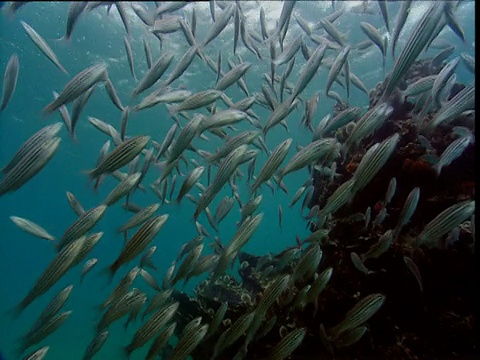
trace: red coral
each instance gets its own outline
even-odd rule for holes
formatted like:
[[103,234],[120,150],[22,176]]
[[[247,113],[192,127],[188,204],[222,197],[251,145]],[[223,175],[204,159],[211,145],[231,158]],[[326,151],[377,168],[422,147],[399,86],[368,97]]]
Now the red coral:
[[349,173],[354,173],[358,166],[358,164],[359,163],[351,161],[353,162],[348,163],[346,166],[345,170]]
[[427,161],[423,159],[419,159],[413,160],[409,158],[406,158],[403,163],[402,169],[405,171],[412,172],[423,172],[428,171],[432,169],[430,163]]

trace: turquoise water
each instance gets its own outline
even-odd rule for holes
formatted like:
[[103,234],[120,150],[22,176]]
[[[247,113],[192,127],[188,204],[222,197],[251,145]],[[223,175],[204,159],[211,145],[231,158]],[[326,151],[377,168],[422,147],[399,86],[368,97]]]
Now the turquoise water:
[[[52,99],[52,90],[60,91],[72,76],[96,62],[107,61],[109,75],[123,104],[128,105],[135,82],[130,73],[123,43],[124,28],[115,8],[108,15],[103,7],[83,15],[75,26],[71,40],[68,44],[52,41],[64,35],[68,3],[48,2],[27,4],[12,18],[3,13],[0,17],[0,69],[4,69],[11,54],[19,54],[20,68],[17,88],[8,106],[0,115],[0,164],[5,164],[28,137],[44,126],[62,120],[57,112],[45,118],[40,112]],[[99,150],[107,138],[88,122],[87,116],[99,118],[119,129],[121,113],[111,102],[102,86],[98,86],[82,113],[76,131],[78,142],[71,140],[64,126],[60,134],[62,140],[58,152],[41,172],[16,192],[2,196],[0,200],[0,311],[10,309],[24,297],[56,253],[53,244],[33,237],[17,228],[8,218],[13,215],[33,220],[59,239],[76,218],[67,203],[66,191],[73,192],[86,210],[101,203],[118,181],[108,178],[95,193],[83,171],[94,168]],[[69,284],[75,286],[64,310],[73,310],[72,315],[59,330],[30,350],[47,344],[51,346],[47,359],[80,359],[91,338],[100,315],[95,309],[113,289],[114,284],[108,286],[98,272],[114,261],[123,246],[123,236],[115,231],[132,215],[120,206],[121,201],[108,210],[94,230],[104,232],[104,236],[87,258],[97,257],[100,264],[79,284],[80,265],[71,270],[51,289],[32,303],[19,317],[14,320],[2,314],[0,321],[0,349],[7,360],[14,359],[16,343],[56,293]],[[274,195],[266,185],[262,187],[263,200],[259,210],[264,216],[259,228],[243,250],[255,254],[277,253],[294,244],[296,235],[303,239],[308,233],[305,222],[300,215],[300,205],[288,207],[294,193],[309,177],[308,170],[304,169],[287,176],[284,181],[289,191],[288,195],[279,190]],[[158,213],[171,215],[153,243],[158,246],[153,261],[159,270],[153,273],[160,280],[184,243],[197,235],[192,216],[196,207],[185,198],[180,205],[172,204],[164,205]],[[164,105],[130,114],[127,132],[130,136],[146,134],[160,142],[173,123]],[[371,90],[383,77],[380,51],[374,45],[363,56],[350,57],[350,68]],[[288,116],[289,134],[280,125],[270,131],[266,142],[269,150],[289,136],[294,140],[287,159],[291,159],[297,145],[304,146],[310,142],[311,134],[298,126],[303,106]],[[366,39],[358,24],[367,21],[385,33],[382,16],[347,12],[334,23],[352,45]],[[214,87],[216,76],[197,56],[186,73],[173,83],[174,87],[182,86],[194,92]],[[469,2],[459,9],[458,16],[466,32],[467,47],[447,27],[439,36],[458,47],[456,53],[467,52],[474,57],[474,2]],[[120,320],[111,326],[109,338],[96,358],[109,359],[120,356],[122,347],[129,343],[141,323],[138,319],[125,333]],[[270,72],[268,47],[261,49],[264,60],[258,60],[239,42],[239,52],[244,60],[254,64],[244,77],[250,92],[260,91],[262,74]],[[70,75],[63,74],[40,53],[21,27],[20,20],[27,22],[47,40]],[[146,31],[133,12],[129,11],[136,75],[140,79],[147,70],[142,41]],[[322,92],[314,125],[331,110],[335,102],[324,95],[324,86],[328,70],[323,66],[301,96],[308,100],[316,90]],[[164,51],[172,49],[177,61],[189,47],[181,32],[166,35],[161,52],[158,40],[152,34],[148,37],[154,61]],[[227,70],[226,59],[233,59],[233,26],[231,22],[222,34],[206,47],[206,52],[215,60],[219,49],[223,52],[223,71]],[[332,12],[329,2],[306,2],[297,2],[294,12],[313,24]],[[193,6],[197,12],[197,38],[204,39],[212,25],[207,2],[190,4],[182,10],[189,19]],[[229,242],[235,231],[235,223],[241,219],[237,203],[220,226],[218,235],[224,244]],[[405,27],[397,47],[397,54],[401,50],[414,22],[418,20],[428,2],[414,3],[414,10]],[[259,33],[259,6],[254,2],[242,2],[249,26]],[[260,2],[265,9],[271,30],[281,10],[281,2]],[[160,201],[151,191],[134,193],[132,201],[142,207]],[[192,144],[197,148],[212,152],[222,141],[209,133],[210,142],[196,137]],[[351,88],[350,106],[368,106],[368,97],[356,87]],[[457,82],[470,83],[472,76],[461,63],[457,69]],[[242,99],[244,95],[235,84],[225,91],[235,102]],[[237,182],[243,203],[249,199],[246,177]],[[294,83],[305,60],[297,53],[297,61],[289,81]],[[159,176],[161,170],[152,166],[143,183],[148,185]],[[271,112],[255,104],[253,109],[264,123]],[[227,185],[209,207],[214,210],[225,195],[232,195]],[[114,278],[116,282],[139,261],[135,260],[120,269]],[[292,17],[287,42],[301,31]],[[131,359],[143,359],[148,346],[133,352]],[[389,3],[392,28],[399,4]],[[150,296],[153,292],[140,278],[135,284]],[[190,294],[203,276],[189,282],[184,290]],[[283,208],[283,232],[278,225],[278,204]],[[261,152],[257,160],[256,174],[267,158]],[[213,234],[204,214],[198,220]],[[240,131],[249,129],[247,122],[234,126]],[[387,55],[386,70],[392,69],[392,58]],[[345,97],[345,91],[334,84],[333,89]],[[198,155],[188,152],[188,157],[202,162]],[[439,50],[431,49],[423,57],[434,55]],[[211,251],[211,247],[205,246],[203,255]],[[179,176],[175,195],[181,185]],[[206,185],[206,171],[201,182]],[[195,187],[190,193],[197,195],[198,191]],[[246,163],[241,169],[246,175]],[[284,65],[277,72],[283,73]]]

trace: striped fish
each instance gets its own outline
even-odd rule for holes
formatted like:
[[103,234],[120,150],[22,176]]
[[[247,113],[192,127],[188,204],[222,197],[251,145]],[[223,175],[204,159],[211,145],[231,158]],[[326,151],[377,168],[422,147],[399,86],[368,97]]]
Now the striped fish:
[[139,254],[143,251],[158,233],[168,219],[169,215],[168,214],[164,214],[151,219],[144,223],[137,231],[127,243],[118,257],[109,267],[110,277],[112,278],[118,269],[123,265],[134,259]]
[[98,177],[103,174],[111,173],[126,165],[136,157],[145,147],[150,140],[150,136],[135,136],[122,143],[118,146],[100,162],[94,170],[88,172],[89,176],[93,179]]
[[18,161],[4,177],[0,181],[0,196],[18,189],[22,186],[42,170],[55,154],[62,139],[58,137],[54,137],[52,138],[48,138],[35,146],[20,159]]
[[289,357],[301,344],[306,334],[306,328],[299,328],[292,331],[282,338],[279,343],[274,346],[270,351],[265,360],[283,360]]
[[350,133],[348,137],[345,141],[342,148],[344,154],[348,153],[352,146],[354,146],[364,139],[371,135],[384,124],[393,111],[392,107],[386,103],[381,103],[370,110],[360,119],[359,119],[354,128]]
[[200,214],[210,203],[218,192],[220,191],[230,178],[241,162],[242,156],[246,153],[247,149],[247,145],[244,144],[233,150],[230,154],[226,156],[219,168],[210,186],[203,193],[197,205],[196,210],[194,214],[194,219],[196,220]]
[[345,316],[343,321],[337,325],[330,329],[331,338],[334,340],[346,331],[351,330],[363,324],[367,321],[380,309],[384,302],[386,297],[382,294],[372,294],[365,297],[356,303],[353,308],[348,311]]
[[453,205],[444,210],[428,223],[414,241],[415,246],[419,246],[423,245],[427,246],[433,246],[442,237],[471,217],[475,210],[475,201],[471,200],[467,200]]
[[143,209],[136,214],[117,230],[117,232],[122,232],[126,231],[143,223],[147,220],[159,209],[160,205],[159,203],[155,203]]
[[224,350],[230,346],[238,340],[246,331],[250,326],[252,322],[255,315],[254,311],[241,315],[232,325],[229,329],[221,334],[218,338],[214,348],[213,354],[213,358],[215,358]]
[[142,174],[141,172],[137,172],[133,174],[128,176],[123,180],[108,194],[106,200],[105,198],[104,204],[108,206],[112,206],[114,204],[133,189],[139,181]]
[[91,360],[96,353],[101,349],[105,342],[109,334],[109,330],[105,330],[96,335],[89,344],[85,350],[82,360]]
[[38,343],[44,339],[55,331],[68,319],[72,312],[73,311],[67,311],[56,315],[48,321],[41,326],[37,331],[33,333],[28,335],[22,339],[22,343],[20,348],[22,352],[28,348]]
[[[397,132],[395,134],[386,139],[382,142],[376,144],[369,149],[360,162],[353,176],[354,184],[351,189],[351,193],[354,194],[365,187],[384,165],[388,160],[399,143],[400,136]],[[374,149],[371,152],[370,149]]]
[[79,73],[66,84],[59,96],[55,99],[43,109],[43,114],[46,115],[50,114],[59,108],[63,105],[71,102],[84,93],[99,81],[106,81],[107,77],[107,65],[104,63],[99,63],[83,70]]
[[65,246],[74,240],[79,238],[93,228],[103,216],[108,206],[104,204],[102,204],[83,213],[65,232],[56,247],[58,251],[62,250]]
[[334,138],[328,138],[315,141],[309,144],[303,148],[296,154],[293,157],[281,171],[279,182],[288,174],[320,160],[328,155],[333,154],[340,155],[337,149],[339,150],[340,143]]
[[136,349],[144,345],[160,331],[164,325],[166,325],[170,319],[174,316],[179,306],[179,302],[176,302],[159,310],[155,313],[139,328],[135,334],[133,339],[129,345],[125,349],[128,356]]
[[16,164],[30,152],[48,139],[50,139],[56,136],[63,126],[62,122],[58,122],[44,127],[38,131],[25,141],[6,166],[2,168],[1,173],[5,174],[11,170]]
[[141,93],[155,84],[155,83],[165,72],[167,70],[173,59],[173,52],[163,54],[153,65],[154,66],[149,67],[149,71],[145,75],[139,82],[133,91],[132,96],[135,96]]
[[14,311],[17,315],[36,299],[47,291],[70,269],[71,265],[75,260],[82,246],[82,243],[75,241],[64,247],[55,257],[39,277],[33,287],[29,292],[15,308]]
[[289,101],[291,104],[295,98],[303,91],[313,78],[315,74],[316,74],[325,53],[326,47],[325,45],[319,45],[308,59],[308,60],[299,76],[299,77],[290,97]]
[[471,110],[475,108],[475,84],[471,83],[463,89],[452,98],[443,104],[441,108],[437,111],[432,120],[427,124],[426,131],[430,131],[440,124],[443,123],[447,124],[458,116],[464,111]]
[[329,198],[328,198],[324,208],[321,209],[319,215],[325,217],[330,214],[333,214],[343,206],[352,200],[354,194],[352,191],[354,184],[354,179],[350,179],[339,186]]
[[62,290],[49,302],[30,329],[28,334],[32,334],[41,328],[43,324],[55,316],[60,310],[68,299],[70,295],[74,285],[69,285]]
[[459,157],[460,157],[465,150],[472,142],[472,136],[467,135],[459,138],[450,143],[448,147],[444,150],[440,157],[438,161],[433,167],[438,177],[439,176],[443,167],[447,166]]
[[253,195],[256,191],[262,183],[270,179],[280,166],[286,157],[291,146],[293,139],[289,138],[280,143],[273,151],[267,160],[257,176],[256,180],[252,185],[250,190]]
[[143,305],[146,300],[146,295],[140,292],[137,288],[133,288],[132,291],[128,292],[125,290],[124,294],[119,296],[119,297],[108,309],[104,314],[98,323],[96,327],[97,332],[100,332],[114,322],[124,316],[135,308],[139,304]]
[[209,325],[205,324],[194,328],[183,336],[178,342],[172,351],[170,358],[170,360],[179,360],[186,359],[189,354],[198,346],[203,339],[207,333]]
[[228,302],[224,301],[218,308],[214,315],[212,320],[209,325],[209,329],[204,339],[206,340],[210,338],[215,334],[224,318],[226,313],[228,309]]
[[164,330],[158,335],[152,344],[146,356],[145,360],[154,360],[158,355],[161,349],[167,344],[174,333],[176,328],[177,323],[175,322],[171,324]]
[[446,4],[443,3],[439,4],[431,4],[413,30],[402,51],[395,63],[387,84],[379,102],[380,103],[387,101],[397,85],[399,81],[408,70],[431,39],[436,26],[439,22],[443,15],[443,8]]
[[135,72],[134,63],[131,45],[129,40],[127,36],[124,36],[124,44],[130,71],[132,76],[133,77],[136,82],[137,80],[137,78]]
[[456,57],[446,64],[438,74],[436,77],[434,82],[432,86],[431,94],[434,106],[437,107],[441,106],[440,97],[441,93],[447,82],[449,78],[453,75],[456,68],[460,60],[460,57]]
[[111,305],[116,303],[127,293],[129,288],[140,272],[140,268],[137,266],[135,266],[123,277],[115,288],[105,300],[101,306],[102,310]]
[[240,79],[248,70],[252,64],[248,62],[243,63],[239,64],[234,67],[229,71],[223,75],[215,85],[215,89],[221,91],[225,90]]

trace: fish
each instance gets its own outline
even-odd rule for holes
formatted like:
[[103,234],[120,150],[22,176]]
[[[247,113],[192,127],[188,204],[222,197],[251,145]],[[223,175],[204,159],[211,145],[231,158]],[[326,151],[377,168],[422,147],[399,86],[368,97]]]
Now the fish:
[[160,86],[165,87],[169,85],[183,74],[192,62],[198,50],[198,45],[193,45],[180,59],[175,67],[170,74],[168,79]]
[[138,329],[133,338],[130,344],[125,347],[125,351],[128,356],[136,349],[142,346],[158,333],[161,328],[168,323],[169,320],[173,317],[177,310],[179,306],[179,302],[176,302],[159,310],[155,313]]
[[[44,359],[50,348],[50,346],[45,346],[37,350],[32,353],[28,354],[24,359],[25,360],[40,360]],[[0,353],[0,359],[4,359]]]
[[243,155],[244,155],[247,149],[247,145],[243,144],[235,149],[228,155],[224,159],[217,172],[212,182],[202,195],[197,205],[194,215],[194,219],[196,220],[202,211],[208,206],[215,196],[223,187],[240,163]]
[[126,244],[116,259],[108,268],[109,274],[112,279],[116,272],[122,265],[123,265],[134,259],[140,252],[144,250],[157,234],[169,218],[169,214],[167,214],[157,216],[146,221],[136,232]]
[[173,349],[171,355],[170,360],[177,360],[184,359],[198,346],[205,336],[208,330],[209,324],[203,324],[203,325],[196,327],[192,329],[182,337],[181,337],[176,345]]
[[19,71],[19,60],[17,54],[12,54],[8,62],[6,67],[4,76],[2,98],[0,107],[0,111],[3,111],[6,107],[11,99],[15,91],[17,83]]
[[65,35],[58,40],[62,41],[69,41],[71,37],[74,28],[78,20],[88,5],[88,1],[80,1],[76,2],[71,2],[68,10]]
[[89,344],[85,350],[82,360],[88,360],[92,359],[95,354],[101,349],[107,339],[109,332],[108,330],[104,330],[95,336]]
[[438,241],[441,236],[445,235],[453,229],[458,226],[466,220],[471,217],[475,210],[475,201],[471,200],[466,200],[448,207],[444,210],[428,223],[425,226],[420,234],[415,238],[414,245],[417,247],[422,245],[427,246],[432,246]]
[[381,308],[385,301],[386,296],[378,293],[369,295],[363,298],[354,305],[346,314],[343,321],[329,330],[331,338],[334,339],[341,335],[345,331],[356,328],[356,327],[361,325],[367,321]]
[[108,206],[106,204],[102,204],[83,213],[64,233],[62,237],[56,245],[58,251],[62,250],[66,245],[79,238],[85,234],[97,224],[103,216]]
[[231,3],[228,7],[224,9],[219,17],[215,20],[213,25],[209,33],[205,39],[200,46],[200,49],[202,49],[218,36],[223,30],[227,25],[230,19],[234,14],[236,8],[236,4]]
[[[233,84],[237,82],[250,68],[252,64],[248,62],[244,62],[239,64],[234,67],[229,71],[222,76],[217,82],[215,88],[216,90],[223,91]],[[220,75],[220,70],[219,73]]]
[[63,105],[71,102],[84,93],[99,81],[106,81],[107,75],[107,65],[104,63],[98,63],[81,71],[70,80],[65,86],[57,98],[46,106],[42,111],[44,115],[50,114],[59,108]]
[[136,96],[149,88],[155,84],[161,77],[169,67],[173,59],[174,55],[170,52],[171,53],[166,53],[161,56],[154,64],[149,66],[149,71],[145,75],[139,82],[133,91],[131,96]]
[[347,45],[338,55],[330,69],[326,83],[325,94],[328,94],[331,86],[343,67],[346,63],[351,47],[350,45]]
[[[367,22],[362,22],[361,21],[360,26],[363,31],[369,38],[380,50],[382,54],[382,65],[384,70],[385,68],[385,62],[387,47],[385,42],[384,39],[380,33],[377,28],[374,27],[374,26]],[[379,1],[379,3],[384,3],[381,1]]]
[[297,328],[292,331],[282,338],[269,352],[265,359],[272,360],[282,360],[287,358],[300,346],[304,339],[306,334],[306,328]]
[[69,310],[56,315],[43,324],[41,328],[40,328],[34,333],[28,335],[22,339],[21,349],[20,352],[22,352],[28,348],[38,343],[44,339],[49,335],[58,329],[70,316],[73,311]]
[[406,0],[401,2],[400,8],[397,16],[393,34],[392,33],[391,52],[392,58],[396,57],[395,56],[395,52],[396,44],[398,40],[400,34],[405,24],[409,14],[412,1],[413,0]]
[[204,166],[200,166],[198,167],[193,169],[186,177],[183,183],[176,199],[176,203],[180,203],[182,199],[191,189],[200,179],[203,174],[205,167]]
[[[91,87],[73,101],[71,112],[70,126],[69,131],[75,142],[77,140],[75,130],[82,111],[86,105],[93,92],[95,89],[95,85]],[[62,105],[60,108],[64,107],[66,105]]]
[[309,144],[303,148],[293,156],[288,163],[281,170],[280,181],[288,174],[294,171],[296,171],[306,166],[319,161],[326,156],[334,152],[339,152],[334,149],[339,149],[339,144],[337,140],[333,138],[325,138],[313,142]]
[[[52,158],[57,151],[61,141],[61,137],[52,137],[44,140],[38,144],[27,144],[24,153],[20,150],[17,155],[22,152],[22,157],[18,159],[18,161],[5,175],[0,181],[0,196],[17,190],[42,170]],[[31,146],[35,146],[32,149]]]
[[464,136],[455,140],[445,149],[436,163],[433,167],[437,176],[439,176],[441,172],[442,168],[450,164],[459,157],[460,157],[465,150],[472,142],[472,136]]
[[48,233],[45,229],[33,222],[27,219],[16,216],[10,216],[10,218],[14,224],[18,226],[18,227],[26,232],[43,239],[51,241],[55,241],[56,239],[55,237]]
[[88,260],[87,260],[84,265],[82,269],[80,280],[80,283],[82,283],[84,278],[88,272],[90,272],[93,267],[98,263],[98,259],[96,258],[92,258]]
[[388,6],[386,1],[378,0],[377,2],[379,6],[384,22],[388,33],[390,33],[391,32],[390,27],[389,17]]
[[175,322],[171,324],[156,337],[149,350],[145,359],[148,360],[154,360],[155,357],[166,344],[167,346],[167,344],[174,333],[177,325],[177,323]]
[[391,74],[380,99],[379,103],[386,102],[392,93],[401,77],[406,73],[418,56],[424,49],[432,38],[436,24],[438,24],[443,14],[444,2],[438,6],[431,4],[420,20],[416,24],[401,53],[397,59],[391,72]]
[[54,258],[40,275],[34,285],[27,294],[13,310],[15,314],[19,314],[36,299],[48,290],[70,269],[71,265],[75,260],[81,249],[82,243],[81,241],[73,241],[66,245]]
[[291,137],[282,142],[274,149],[257,176],[256,180],[252,185],[250,189],[250,193],[255,193],[261,184],[266,181],[272,177],[274,173],[278,170],[281,164],[285,159],[287,155],[293,141]]
[[150,140],[150,136],[137,136],[129,139],[118,146],[99,163],[95,169],[87,172],[91,179],[95,179],[104,174],[112,173],[117,170],[126,165],[136,157],[144,148]]
[[56,55],[46,42],[30,25],[23,21],[19,21],[29,37],[32,41],[42,52],[59,70],[68,75],[67,71],[62,65],[58,59]]

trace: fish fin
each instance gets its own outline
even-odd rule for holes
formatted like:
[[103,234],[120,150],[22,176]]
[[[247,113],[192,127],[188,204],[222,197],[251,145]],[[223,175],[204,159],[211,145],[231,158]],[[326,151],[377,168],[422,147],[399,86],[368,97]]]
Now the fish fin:
[[107,285],[108,284],[110,285],[112,281],[117,270],[115,263],[113,263],[113,264],[105,268],[99,272],[99,276],[106,276],[108,281]]
[[50,39],[57,44],[61,45],[62,46],[69,46],[71,42],[71,37],[67,37],[66,35],[63,36],[59,38],[58,38]]
[[443,165],[442,166],[440,162],[436,163],[433,167],[432,165],[432,169],[435,171],[437,178],[440,175]]

